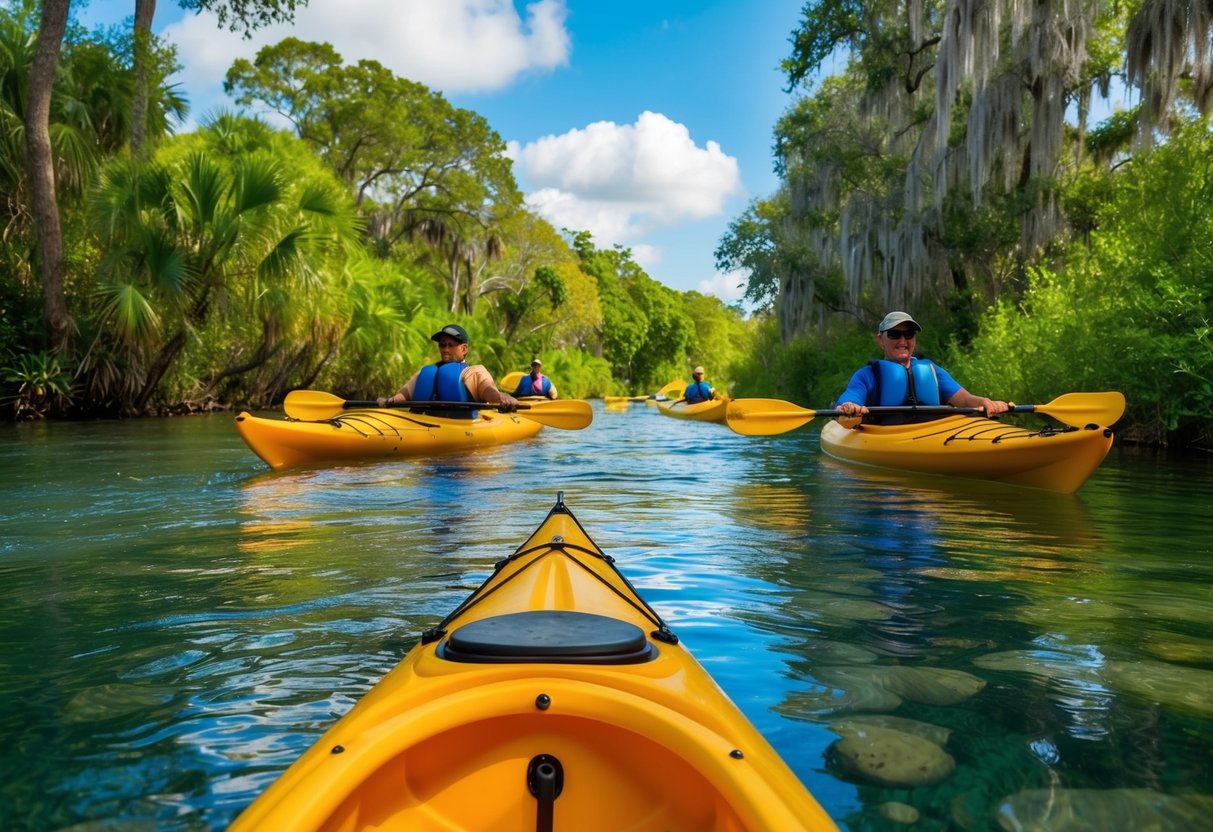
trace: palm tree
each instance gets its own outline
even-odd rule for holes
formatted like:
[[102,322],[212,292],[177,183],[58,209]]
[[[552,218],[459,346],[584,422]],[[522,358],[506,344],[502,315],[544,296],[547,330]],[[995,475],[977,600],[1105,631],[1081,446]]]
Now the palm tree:
[[275,145],[288,137],[272,134],[263,124],[224,116],[205,131],[207,146],[174,158],[170,152],[147,164],[132,159],[113,163],[103,172],[92,212],[108,253],[102,268],[103,319],[110,335],[125,348],[129,373],[142,381],[123,404],[126,412],[142,412],[188,344],[191,334],[204,331],[217,308],[240,320],[260,322],[262,344],[252,352],[265,362],[310,299],[324,288],[327,267],[342,260],[359,233],[352,208],[334,181],[287,170],[282,157],[290,153]]
[[62,39],[66,28],[70,0],[44,0],[38,38],[29,75],[25,117],[26,161],[32,195],[43,291],[44,318],[50,347],[58,353],[69,350],[72,323],[67,310],[64,288],[65,263],[55,179],[55,162],[50,131],[52,98]]

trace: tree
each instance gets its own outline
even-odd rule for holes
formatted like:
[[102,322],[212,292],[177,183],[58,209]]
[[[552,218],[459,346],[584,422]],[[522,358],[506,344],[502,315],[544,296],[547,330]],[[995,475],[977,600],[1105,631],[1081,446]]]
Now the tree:
[[415,82],[399,78],[377,62],[364,60],[348,67],[331,46],[289,38],[259,51],[255,61],[239,60],[228,71],[224,87],[244,107],[258,103],[291,121],[299,137],[310,143],[353,190],[374,241],[385,255],[405,238],[426,241],[435,255],[428,260],[449,287],[449,309],[472,312],[479,294],[479,283],[490,261],[503,254],[498,226],[522,205],[504,142],[479,114],[452,106],[444,97]]
[[54,352],[65,353],[70,349],[72,322],[68,313],[64,289],[65,265],[55,179],[55,162],[50,133],[51,106],[56,68],[67,23],[70,0],[44,0],[37,44],[29,77],[25,123],[27,162],[33,200],[43,298],[43,313],[49,346]]
[[[152,64],[154,53],[152,27],[156,9],[156,0],[136,0],[133,27],[133,60],[134,90],[131,109],[131,150],[137,155],[144,155],[146,120],[152,75]],[[182,8],[199,12],[206,10],[216,14],[219,25],[234,32],[241,31],[247,39],[253,30],[275,23],[292,21],[296,6],[307,6],[307,0],[178,0]]]
[[611,363],[614,376],[626,389],[656,389],[668,381],[670,375],[684,373],[688,351],[694,339],[694,322],[686,315],[679,294],[650,278],[632,258],[630,250],[620,246],[607,250],[596,249],[588,232],[572,233],[573,247],[580,259],[581,268],[596,279],[603,313],[603,338],[604,357]]
[[[881,0],[834,0],[806,6],[803,21],[793,35],[793,54],[783,63],[791,87],[806,83],[840,52],[846,69],[822,83],[784,117],[776,131],[777,154],[791,196],[789,219],[810,245],[819,269],[839,269],[846,279],[846,314],[870,317],[865,308],[886,308],[963,291],[990,300],[1004,290],[1021,288],[1023,268],[1065,229],[1058,188],[1074,159],[1081,156],[1090,95],[1106,86],[1123,52],[1114,46],[1124,30],[1123,8],[1090,2],[1018,4],[1001,1],[973,6],[956,0],[906,6]],[[808,322],[812,293],[794,299],[803,309],[791,317]],[[1004,260],[1017,264],[1009,284],[997,265]],[[1074,104],[1080,117],[1076,130],[1067,125],[1065,113]],[[982,215],[970,224],[969,213]]]
[[216,308],[257,321],[260,346],[238,363],[242,373],[262,365],[286,337],[322,329],[316,325],[292,328],[329,290],[330,275],[341,275],[348,247],[357,239],[358,226],[343,190],[335,180],[306,169],[311,156],[259,122],[223,117],[200,133],[163,149],[154,161],[119,160],[106,167],[95,197],[94,218],[107,252],[99,294],[103,297],[102,321],[125,353],[130,384],[121,397],[126,412],[142,413],[187,345],[190,337],[208,327]]
[[741,363],[745,360],[754,339],[755,324],[745,320],[741,309],[726,304],[720,298],[692,291],[682,294],[683,309],[694,325],[694,338],[689,348],[688,363],[694,365],[705,365],[708,371],[707,376],[723,394],[738,377]]

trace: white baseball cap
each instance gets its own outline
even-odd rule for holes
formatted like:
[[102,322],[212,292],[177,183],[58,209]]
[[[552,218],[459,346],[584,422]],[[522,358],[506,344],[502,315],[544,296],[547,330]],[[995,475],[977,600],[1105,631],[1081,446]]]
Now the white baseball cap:
[[900,311],[894,311],[887,314],[879,325],[878,332],[882,333],[902,323],[910,323],[917,331],[921,331],[922,327],[907,313]]

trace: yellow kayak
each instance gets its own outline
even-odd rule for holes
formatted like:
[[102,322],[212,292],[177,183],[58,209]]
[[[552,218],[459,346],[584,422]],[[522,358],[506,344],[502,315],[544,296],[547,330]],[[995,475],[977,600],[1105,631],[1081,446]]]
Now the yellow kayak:
[[836,826],[799,780],[596,545],[563,503],[562,495],[541,525],[486,581],[439,624],[427,632],[403,660],[236,819],[232,832],[293,830],[570,830],[577,832],[632,830],[834,830]]
[[683,400],[671,401],[657,401],[656,406],[662,414],[676,418],[701,421],[724,423],[726,411],[730,399],[726,397],[690,404]]
[[1114,439],[1111,429],[1093,424],[1082,428],[1044,428],[1032,430],[977,416],[953,416],[915,424],[880,426],[866,423],[852,429],[833,419],[823,426],[820,439],[822,450],[834,458],[860,464],[917,472],[992,480],[1067,493],[1077,491],[1106,457]]
[[251,449],[272,468],[279,469],[327,461],[364,460],[433,455],[460,451],[534,437],[543,425],[519,415],[481,409],[476,419],[443,418],[399,409],[351,409],[328,421],[308,421],[261,418],[242,411],[236,418],[237,430]]

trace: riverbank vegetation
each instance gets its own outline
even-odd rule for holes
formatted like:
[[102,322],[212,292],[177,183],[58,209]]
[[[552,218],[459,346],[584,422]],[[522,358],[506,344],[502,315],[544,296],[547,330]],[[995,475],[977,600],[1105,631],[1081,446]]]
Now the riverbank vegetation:
[[[882,0],[835,0],[807,5],[784,66],[795,100],[774,129],[775,162],[783,185],[735,218],[715,253],[720,270],[746,273],[750,313],[699,292],[676,292],[650,278],[625,247],[599,248],[586,230],[554,228],[523,203],[503,141],[483,117],[372,61],[348,62],[327,45],[287,39],[231,66],[225,81],[234,106],[189,132],[173,132],[189,109],[167,80],[176,68],[174,50],[150,36],[150,18],[128,29],[86,32],[66,17],[67,0],[23,0],[0,7],[0,408],[7,418],[126,416],[228,407],[273,408],[291,388],[317,388],[355,399],[382,396],[434,357],[428,335],[453,319],[471,332],[473,359],[501,376],[539,356],[565,396],[649,393],[704,363],[714,384],[737,395],[775,395],[818,408],[830,404],[855,368],[874,355],[873,326],[890,308],[909,309],[926,327],[918,345],[976,392],[1030,403],[1075,390],[1122,390],[1130,406],[1117,432],[1133,440],[1209,447],[1213,376],[1213,198],[1213,139],[1204,112],[1213,91],[1207,28],[1183,15],[1164,39],[1165,3],[966,7],[951,0],[909,8]],[[232,5],[225,23],[248,27],[291,14],[296,2]],[[1090,114],[1110,87],[1133,90],[1137,106],[1095,119]],[[58,10],[65,14],[57,54],[40,53]]]
[[[1208,16],[1193,7],[1152,0],[1122,4],[896,3],[885,0],[827,0],[806,5],[783,68],[798,98],[774,128],[776,160],[784,181],[777,194],[755,201],[731,226],[716,252],[719,268],[749,270],[748,298],[773,310],[763,335],[768,345],[791,344],[783,355],[738,377],[819,406],[841,391],[851,370],[875,352],[870,332],[888,309],[909,309],[926,327],[917,347],[946,366],[971,390],[1021,402],[1038,402],[1074,390],[1123,390],[1129,403],[1117,433],[1136,440],[1213,447],[1208,401],[1213,391],[1213,251],[1211,139],[1207,112],[1213,101],[1213,67]],[[1110,100],[1134,101],[1129,109],[1113,110]]]

